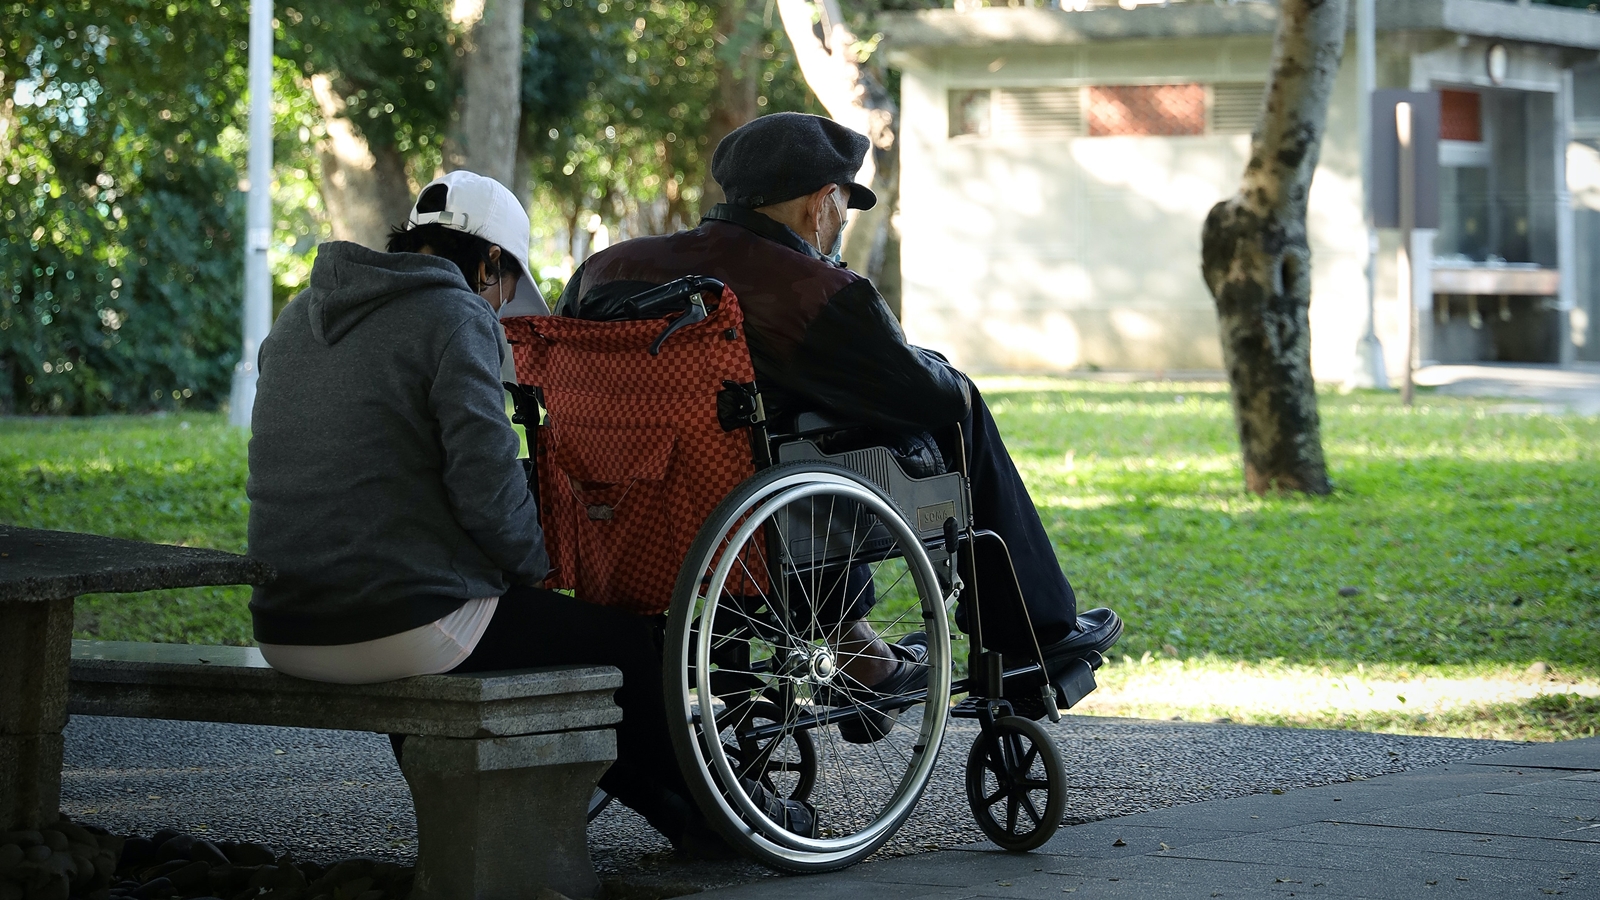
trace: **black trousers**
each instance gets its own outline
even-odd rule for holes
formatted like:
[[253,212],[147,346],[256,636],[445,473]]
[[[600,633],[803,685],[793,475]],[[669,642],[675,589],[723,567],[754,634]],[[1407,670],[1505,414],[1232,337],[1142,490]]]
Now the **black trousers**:
[[[1043,646],[1068,636],[1075,628],[1077,616],[1075,594],[1056,558],[1054,547],[980,392],[968,381],[973,408],[961,425],[962,448],[955,447],[954,428],[935,436],[948,471],[955,468],[959,452],[967,459],[975,528],[996,533],[1003,543],[980,539],[975,549],[975,578],[963,573],[970,580],[958,603],[957,624],[970,634],[975,616],[981,625],[985,647],[1006,653],[1032,656],[1034,635]],[[849,577],[826,581],[819,593],[820,619],[827,622],[867,618],[876,601],[869,566],[857,566],[849,572]]]
[[624,715],[617,730],[618,758],[600,780],[600,787],[645,817],[651,825],[676,842],[685,830],[703,821],[688,792],[671,745],[662,696],[662,641],[664,616],[643,616],[579,601],[567,595],[539,588],[514,586],[501,598],[489,626],[471,656],[453,671],[476,672],[558,665],[610,665],[622,670],[623,683],[615,698]]
[[[957,614],[958,625],[970,633],[975,609],[981,617],[985,645],[994,650],[1031,655],[1032,641],[1028,632],[1029,621],[1042,646],[1067,637],[1076,628],[1077,614],[1075,594],[1060,566],[1050,538],[980,392],[969,380],[972,411],[961,427],[969,471],[975,528],[996,533],[1009,551],[1009,565],[998,545],[980,541],[976,553],[976,606],[972,586],[963,592]],[[949,461],[953,447],[940,446]],[[1026,606],[1027,616],[1023,616],[1019,603]]]

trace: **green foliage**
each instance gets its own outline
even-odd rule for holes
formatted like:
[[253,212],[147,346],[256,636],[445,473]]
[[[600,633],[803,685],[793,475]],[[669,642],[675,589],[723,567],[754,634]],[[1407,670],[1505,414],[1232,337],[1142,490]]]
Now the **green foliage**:
[[241,86],[244,22],[225,7],[195,0],[164,2],[76,0],[42,7],[14,1],[0,8],[0,149],[0,395],[0,411],[78,413],[213,404],[225,395],[238,348],[239,235],[243,219],[232,166],[220,152]]
[[821,111],[801,79],[775,22],[753,4],[732,35],[717,35],[718,2],[657,3],[640,0],[551,0],[528,6],[527,47],[523,69],[523,151],[535,181],[539,212],[535,226],[548,235],[582,226],[581,214],[596,213],[615,230],[625,221],[637,232],[665,232],[696,222],[699,189],[709,161],[708,126],[716,95],[716,61],[748,52],[756,56],[757,101],[760,111],[794,110]]
[[[402,154],[425,153],[431,148],[435,159],[456,91],[450,62],[453,55],[443,4],[437,0],[368,0],[352,3],[321,3],[309,8],[299,4],[281,7],[275,52],[302,76],[297,92],[303,95],[309,88],[302,80],[325,74],[345,104],[348,118],[370,144],[397,148]],[[292,135],[304,123],[315,133],[319,120],[277,127],[279,135]]]

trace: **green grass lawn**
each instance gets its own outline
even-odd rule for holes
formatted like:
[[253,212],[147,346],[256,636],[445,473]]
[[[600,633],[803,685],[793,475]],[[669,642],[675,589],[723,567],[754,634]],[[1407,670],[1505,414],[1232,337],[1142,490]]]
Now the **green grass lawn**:
[[[1409,412],[1390,394],[1322,395],[1324,444],[1337,490],[1330,498],[1253,497],[1242,490],[1227,390],[1220,384],[1126,384],[1040,379],[991,379],[981,382],[1084,606],[1112,605],[1128,622],[1118,657],[1187,660],[1206,666],[1273,666],[1342,673],[1354,670],[1458,673],[1520,670],[1537,661],[1576,679],[1600,679],[1600,417],[1496,414],[1499,401],[1458,399],[1423,393]],[[14,523],[242,551],[245,543],[245,438],[214,415],[77,420],[0,420],[0,519]],[[79,604],[79,636],[138,640],[249,643],[245,589],[211,589],[88,598]],[[1594,703],[1573,701],[1572,716],[1600,717]],[[1544,703],[1535,717],[1561,713],[1560,704]],[[1376,719],[1353,727],[1388,727]]]

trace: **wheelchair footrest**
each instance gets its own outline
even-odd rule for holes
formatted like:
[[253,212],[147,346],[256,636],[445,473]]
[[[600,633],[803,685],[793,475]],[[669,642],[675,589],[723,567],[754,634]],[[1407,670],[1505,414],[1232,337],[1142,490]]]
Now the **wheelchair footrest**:
[[1097,684],[1094,672],[1100,654],[1093,654],[1095,661],[1082,657],[1071,660],[1053,680],[1061,708],[1071,708],[1096,689]]

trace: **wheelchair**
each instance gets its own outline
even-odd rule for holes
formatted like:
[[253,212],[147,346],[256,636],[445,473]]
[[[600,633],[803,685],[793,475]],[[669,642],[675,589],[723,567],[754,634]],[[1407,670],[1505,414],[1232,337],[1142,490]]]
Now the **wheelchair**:
[[[1091,649],[1051,674],[1035,638],[1029,655],[984,649],[985,598],[977,596],[976,558],[1008,560],[999,536],[974,528],[965,458],[954,459],[945,473],[913,476],[881,445],[840,449],[849,425],[807,412],[784,424],[769,421],[755,385],[739,307],[731,291],[713,278],[690,276],[613,304],[612,321],[548,317],[505,319],[520,384],[507,384],[531,447],[530,482],[539,500],[555,571],[548,586],[573,589],[580,598],[664,617],[663,694],[674,752],[690,792],[711,826],[740,853],[781,871],[820,872],[846,868],[877,851],[911,815],[934,771],[950,717],[976,719],[979,733],[966,757],[965,791],[980,830],[1004,850],[1029,851],[1049,840],[1061,821],[1067,798],[1062,757],[1046,729],[1014,708],[1025,703],[1052,721],[1094,688],[1101,657]],[[844,632],[846,615],[867,623],[887,643],[916,631],[926,634],[926,686],[887,695],[866,688],[849,674],[867,651]],[[816,824],[811,834],[793,831],[773,799],[809,804]],[[969,650],[958,678],[951,627],[958,598],[964,598]],[[1027,618],[1020,590],[987,603],[1010,602]],[[597,792],[591,817],[608,799]]]

